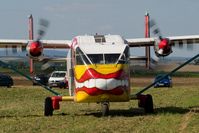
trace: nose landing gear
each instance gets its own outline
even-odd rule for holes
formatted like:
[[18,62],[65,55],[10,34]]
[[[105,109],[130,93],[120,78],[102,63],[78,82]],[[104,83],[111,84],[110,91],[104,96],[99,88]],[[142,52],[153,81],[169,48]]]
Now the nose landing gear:
[[102,116],[108,116],[109,114],[109,102],[102,102],[101,104]]

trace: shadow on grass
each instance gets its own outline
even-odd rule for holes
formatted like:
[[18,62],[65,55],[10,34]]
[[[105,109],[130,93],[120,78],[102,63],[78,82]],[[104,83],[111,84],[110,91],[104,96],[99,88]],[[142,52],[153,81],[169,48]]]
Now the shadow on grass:
[[[199,113],[199,106],[183,108],[181,107],[175,107],[172,106],[168,107],[164,107],[156,108],[154,109],[154,113],[146,114],[144,111],[144,109],[138,108],[132,108],[128,110],[110,110],[109,113],[108,117],[109,116],[113,117],[117,116],[132,117],[136,116],[151,115],[156,115],[168,113],[171,114],[185,114],[189,112]],[[102,113],[100,112],[91,112],[84,114],[89,116],[92,115],[96,117],[101,117],[102,115]]]
[[155,114],[165,113],[178,114],[184,114],[190,112],[199,113],[199,106],[191,106],[186,108],[178,107],[171,106],[167,107],[163,107],[157,108],[155,110]]
[[153,111],[155,111],[155,114],[167,113],[176,114],[184,114],[188,112],[190,112],[190,108],[186,108],[178,107],[171,106],[167,107],[163,107],[157,108]]
[[[151,115],[168,114],[185,114],[189,112],[199,113],[199,106],[193,106],[185,108],[179,107],[169,106],[171,107],[162,107],[156,108],[154,109],[154,113],[148,114],[146,114],[142,108],[131,108],[127,110],[120,110],[122,109],[116,110],[110,109],[109,114],[108,116],[111,117],[121,116],[124,117],[131,117],[138,116]],[[56,114],[56,113],[52,116],[62,116],[73,115],[74,117],[77,116],[87,116],[102,117],[102,115],[101,111],[96,111],[88,110],[90,111],[84,110],[79,113],[72,113],[71,111],[71,114],[65,113],[64,112]],[[0,115],[0,119],[5,118],[24,118],[29,117],[27,118],[36,117],[45,117],[43,114],[39,115],[11,115],[8,114],[4,115]],[[85,113],[81,113],[83,112],[85,112]]]
[[[38,115],[15,115],[8,114],[4,115],[0,115],[0,119],[7,118],[35,118],[38,117],[36,118],[43,117],[52,117],[50,116],[44,116],[44,114]],[[53,116],[66,116],[71,114],[64,113],[60,113],[58,114],[53,114]]]
[[[143,115],[145,114],[143,109],[139,108],[131,108],[128,110],[111,110],[110,108],[109,115],[107,116],[113,117],[117,116],[130,117],[138,116]],[[102,112],[98,111],[100,112],[89,112],[88,114],[88,112],[84,115],[91,116],[91,115],[97,117],[102,117]]]
[[38,117],[42,117],[42,115],[0,115],[0,119],[5,118],[27,118],[25,117],[29,118],[33,117],[32,118]]

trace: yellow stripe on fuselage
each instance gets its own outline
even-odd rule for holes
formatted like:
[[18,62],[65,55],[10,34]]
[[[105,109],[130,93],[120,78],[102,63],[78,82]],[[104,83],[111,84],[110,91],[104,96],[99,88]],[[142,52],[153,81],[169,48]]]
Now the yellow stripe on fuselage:
[[80,79],[87,69],[91,68],[98,72],[99,73],[104,74],[108,74],[116,72],[122,69],[124,70],[126,69],[126,65],[122,64],[101,64],[99,65],[75,65],[75,75],[76,79]]

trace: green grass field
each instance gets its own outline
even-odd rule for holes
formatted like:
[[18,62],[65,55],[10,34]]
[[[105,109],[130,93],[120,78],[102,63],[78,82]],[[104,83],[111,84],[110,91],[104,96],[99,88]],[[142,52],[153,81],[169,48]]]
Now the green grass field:
[[[155,113],[148,115],[144,114],[142,109],[137,109],[137,101],[133,101],[124,103],[110,103],[110,115],[107,117],[101,117],[101,108],[100,104],[91,103],[89,104],[75,104],[72,102],[65,102],[61,103],[61,110],[55,111],[53,117],[45,117],[43,114],[44,98],[52,95],[38,86],[5,88],[1,87],[0,90],[0,132],[5,133],[9,132],[12,133],[16,132],[25,133],[34,132],[32,133],[45,132],[51,132],[53,133],[58,132],[69,133],[73,132],[82,133],[118,133],[122,132],[125,133],[131,132],[156,133],[180,132],[182,133],[199,132],[199,88],[196,84],[184,87],[162,88],[154,88],[147,92],[153,95],[154,101]],[[67,90],[57,90],[63,93]],[[138,88],[134,88],[136,91]]]

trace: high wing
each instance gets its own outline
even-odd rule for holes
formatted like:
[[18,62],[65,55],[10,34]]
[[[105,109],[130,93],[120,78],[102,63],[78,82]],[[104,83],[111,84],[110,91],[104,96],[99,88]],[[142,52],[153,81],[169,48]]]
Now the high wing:
[[[183,44],[187,44],[187,48],[193,49],[193,48],[192,44],[196,44],[199,43],[199,35],[190,35],[188,36],[175,36],[163,38],[143,38],[127,39],[125,40],[127,44],[131,47],[137,47],[154,46],[154,49],[157,56],[165,56],[169,55],[172,51],[172,46],[179,45],[180,48],[181,46],[182,48]],[[71,42],[73,41],[67,40],[42,40],[38,41],[26,40],[18,40],[4,39],[0,39],[0,48],[7,48],[20,49],[23,51],[27,50],[28,53],[30,57],[35,58],[33,57],[37,58],[42,55],[43,49],[43,48],[54,49],[65,49],[70,48]],[[12,50],[16,52],[18,50]]]
[[70,48],[71,42],[72,41],[66,40],[35,40],[37,41],[29,40],[20,40],[4,39],[0,39],[0,48],[11,48],[13,53],[22,52],[24,52],[25,51],[29,57],[36,60],[40,59],[43,55],[43,49],[65,49]]
[[[199,35],[190,35],[186,36],[179,36],[165,37],[170,40],[170,44],[174,45],[177,44],[190,44],[199,43]],[[159,39],[157,38],[134,38],[132,39],[126,39],[130,47],[141,47],[150,46],[154,46],[156,41]],[[43,44],[44,48],[69,48],[70,44],[71,44],[71,40],[41,40],[40,42]],[[24,40],[4,39],[0,39],[0,48],[15,47],[20,47],[27,46],[27,44],[32,40]]]
[[193,44],[198,44],[199,42],[199,35],[191,35],[187,36],[174,36],[170,37],[162,38],[162,36],[160,36],[156,38],[144,38],[130,39],[126,39],[126,40],[130,47],[139,47],[154,46],[154,51],[157,57],[163,56],[167,56],[171,53],[173,52],[172,49],[173,46],[179,46],[177,47],[182,48],[185,44],[187,45],[187,49],[192,50],[193,48]]
[[[50,62],[52,63],[53,62],[67,61],[67,59],[65,58],[59,58],[45,57],[43,54],[43,49],[66,49],[70,47],[71,41],[67,40],[41,40],[37,42],[38,41],[27,40],[23,40],[5,39],[0,39],[0,48],[11,48],[13,53],[22,52],[26,52],[30,58],[35,59],[33,60],[43,61],[44,65],[43,63],[42,68],[43,70],[47,68],[51,65]],[[7,61],[14,60],[16,60],[17,57],[13,58],[13,57],[9,58],[6,58]],[[3,58],[0,59],[3,60]]]
[[[190,35],[186,36],[179,36],[167,37],[165,38],[169,39],[171,45],[180,44],[192,44],[199,43],[199,35]],[[141,47],[150,46],[154,46],[158,39],[159,38],[138,38],[134,39],[126,39],[126,40],[128,43],[130,47]]]
[[[12,48],[16,47],[14,48],[21,47],[25,47],[29,44],[28,43],[32,41],[33,40],[20,40],[16,39],[18,40],[10,39],[0,39],[0,48],[6,48],[10,47],[10,48],[14,47]],[[71,43],[71,41],[69,40],[40,40],[40,41],[43,45],[44,48],[69,48],[69,47]]]

